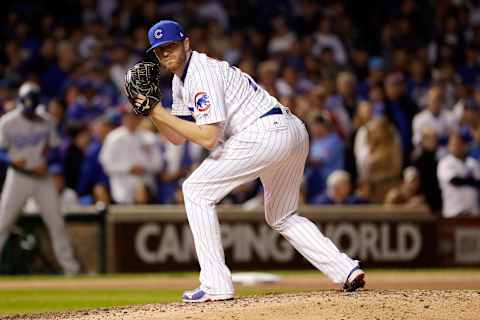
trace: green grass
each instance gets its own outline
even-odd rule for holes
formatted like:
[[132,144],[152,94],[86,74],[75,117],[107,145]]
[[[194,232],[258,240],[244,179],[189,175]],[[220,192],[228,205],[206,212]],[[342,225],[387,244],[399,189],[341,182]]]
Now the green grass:
[[81,309],[86,309],[126,305],[156,303],[161,302],[163,303],[177,301],[180,293],[178,290],[154,289],[49,289],[2,289],[0,292],[0,314],[25,313],[35,313]]
[[[139,304],[179,302],[183,290],[171,289],[2,289],[0,292],[0,315],[5,314],[17,314],[36,313],[101,308]],[[240,288],[236,295],[239,296],[247,296],[257,294],[261,294],[272,293],[272,290],[267,290],[248,288]],[[278,289],[274,293],[291,292],[294,290]]]

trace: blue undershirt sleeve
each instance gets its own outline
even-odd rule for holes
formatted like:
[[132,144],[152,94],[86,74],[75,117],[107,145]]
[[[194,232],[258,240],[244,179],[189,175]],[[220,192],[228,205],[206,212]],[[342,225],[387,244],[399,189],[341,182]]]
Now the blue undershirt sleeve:
[[9,165],[11,164],[11,160],[7,150],[3,148],[0,148],[0,161],[4,162],[5,164]]

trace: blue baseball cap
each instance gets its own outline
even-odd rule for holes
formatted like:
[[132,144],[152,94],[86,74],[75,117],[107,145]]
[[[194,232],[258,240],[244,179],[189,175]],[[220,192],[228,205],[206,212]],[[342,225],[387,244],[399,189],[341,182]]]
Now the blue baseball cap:
[[369,61],[369,69],[377,71],[385,69],[383,68],[385,67],[383,58],[378,56],[373,56]]
[[149,29],[148,34],[148,39],[151,46],[147,50],[148,53],[155,48],[162,45],[173,42],[182,40],[186,37],[182,27],[179,23],[171,20],[161,20]]

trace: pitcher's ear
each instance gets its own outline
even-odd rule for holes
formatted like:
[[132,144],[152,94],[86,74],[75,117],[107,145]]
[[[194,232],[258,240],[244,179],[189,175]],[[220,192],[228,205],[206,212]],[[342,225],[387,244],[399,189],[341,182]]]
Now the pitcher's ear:
[[186,52],[187,50],[187,52],[191,50],[190,43],[190,38],[188,37],[186,37],[183,42],[184,48]]

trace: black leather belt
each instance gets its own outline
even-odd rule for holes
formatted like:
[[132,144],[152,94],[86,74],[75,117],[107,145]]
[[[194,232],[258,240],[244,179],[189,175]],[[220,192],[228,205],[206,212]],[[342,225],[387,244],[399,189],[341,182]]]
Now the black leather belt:
[[260,117],[261,118],[265,117],[270,115],[283,114],[282,109],[278,107],[275,107],[271,109]]

